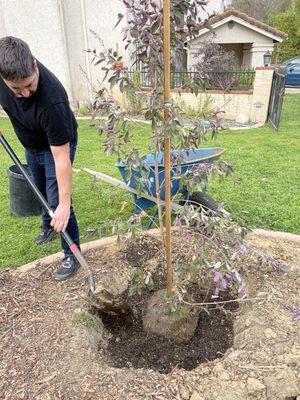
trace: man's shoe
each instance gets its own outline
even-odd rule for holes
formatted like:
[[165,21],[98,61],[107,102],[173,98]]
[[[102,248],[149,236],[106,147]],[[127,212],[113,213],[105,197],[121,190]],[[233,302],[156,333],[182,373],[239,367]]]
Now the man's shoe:
[[55,280],[62,281],[63,281],[74,276],[77,271],[80,267],[80,265],[77,259],[73,256],[68,256],[63,259],[61,266],[56,272],[54,275]]
[[53,240],[57,233],[51,226],[50,228],[46,229],[43,228],[40,234],[36,237],[35,241],[36,245],[44,244],[48,243],[52,240]]

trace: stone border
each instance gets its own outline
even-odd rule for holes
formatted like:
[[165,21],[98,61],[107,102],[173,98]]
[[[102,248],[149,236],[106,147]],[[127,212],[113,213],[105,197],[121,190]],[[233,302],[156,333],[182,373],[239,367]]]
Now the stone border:
[[269,231],[261,229],[253,229],[252,231],[255,235],[263,237],[275,238],[283,240],[291,241],[295,243],[300,245],[300,235],[288,233],[288,232],[273,231]]
[[[19,274],[25,273],[38,266],[48,266],[53,263],[59,262],[63,257],[62,251],[54,254],[29,263],[17,268],[17,269],[11,272],[14,274]],[[271,238],[275,238],[283,240],[291,241],[295,243],[300,245],[300,235],[288,233],[287,232],[269,231],[261,229],[255,229],[250,232],[261,237]],[[93,249],[104,248],[116,243],[117,238],[116,236],[112,236],[85,243],[81,245],[81,249],[83,254]],[[159,235],[160,231],[159,229],[152,229],[144,232],[146,233],[155,236]]]
[[[38,266],[49,266],[50,264],[58,262],[63,259],[63,252],[59,252],[34,261],[19,267],[15,270],[11,272],[14,274],[25,273]],[[112,237],[107,237],[93,241],[85,243],[81,245],[81,251],[83,254],[93,249],[97,249],[102,247],[105,248],[117,242],[117,236],[110,236]],[[155,236],[160,233],[160,229],[152,229],[145,232],[146,233]]]

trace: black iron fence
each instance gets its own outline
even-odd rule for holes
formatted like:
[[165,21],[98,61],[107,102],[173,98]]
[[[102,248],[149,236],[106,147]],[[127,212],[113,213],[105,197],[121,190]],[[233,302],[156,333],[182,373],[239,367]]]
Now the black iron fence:
[[[229,72],[220,71],[208,72],[204,73],[192,69],[184,71],[172,71],[171,73],[170,80],[171,88],[181,88],[188,87],[190,83],[196,84],[198,86],[202,89],[229,90],[248,90],[252,89],[255,76],[255,71],[250,69],[241,69],[234,71],[227,71]],[[128,73],[139,87],[150,88],[154,86],[153,78],[147,70],[128,70]]]
[[275,69],[273,77],[272,88],[269,105],[268,114],[268,120],[274,128],[278,131],[280,122],[283,98],[285,90],[285,81],[287,70],[286,72],[286,67],[280,66]]

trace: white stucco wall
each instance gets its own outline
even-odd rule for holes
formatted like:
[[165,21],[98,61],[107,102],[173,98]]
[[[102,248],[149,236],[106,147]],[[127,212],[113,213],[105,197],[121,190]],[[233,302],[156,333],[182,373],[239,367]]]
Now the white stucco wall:
[[207,5],[203,11],[202,7],[199,7],[199,13],[202,19],[206,19],[209,16],[215,13],[220,13],[224,11],[224,1],[222,0],[208,0],[208,1]]
[[82,23],[81,6],[81,0],[63,0],[62,2],[64,21],[64,28],[68,59],[68,63],[66,66],[69,70],[72,87],[69,93],[72,100],[85,101],[89,98],[88,82],[82,73],[80,73],[80,65],[86,70],[85,61],[85,55],[84,51],[85,47],[84,39],[84,35]]
[[[227,23],[218,27],[214,29],[218,43],[254,43],[252,42],[260,43],[264,43],[267,41],[271,41],[274,39],[269,38],[254,30],[240,24],[235,21],[230,29]],[[200,41],[208,37],[209,33],[206,33],[201,36]],[[197,44],[197,38],[194,43]]]
[[0,0],[1,14],[4,24],[1,28],[1,36],[9,35],[19,37],[28,43],[35,57],[44,64],[51,69],[54,74],[59,78],[69,93],[71,92],[71,83],[69,71],[66,44],[63,33],[62,18],[62,14],[60,6],[60,2],[53,0]]
[[[102,72],[100,68],[90,67],[86,64],[87,59],[84,51],[87,47],[100,49],[99,43],[94,39],[89,31],[91,29],[100,35],[107,48],[114,47],[119,43],[119,51],[122,52],[122,31],[125,21],[113,30],[119,12],[125,13],[123,4],[118,0],[0,0],[1,11],[0,16],[0,37],[9,35],[21,38],[28,43],[35,57],[53,72],[63,84],[67,91],[71,102],[75,100],[80,102],[89,100],[89,86],[86,79],[80,70],[80,64],[97,86],[97,81],[102,79]],[[128,63],[128,52],[123,51],[126,63]]]
[[[113,29],[117,21],[117,14],[120,13],[125,14],[125,9],[120,1],[116,0],[85,0],[86,12],[86,20],[88,47],[101,50],[101,48],[98,40],[93,37],[89,30],[95,31],[101,38],[106,48],[114,48],[118,47],[118,50],[124,59],[125,65],[128,65],[129,59],[129,52],[124,50],[124,46],[122,40],[123,35],[122,30],[126,22],[125,19],[119,24],[117,28]],[[92,67],[91,69],[92,81],[97,85],[97,80],[101,80],[103,76],[103,72],[101,71],[101,67]]]

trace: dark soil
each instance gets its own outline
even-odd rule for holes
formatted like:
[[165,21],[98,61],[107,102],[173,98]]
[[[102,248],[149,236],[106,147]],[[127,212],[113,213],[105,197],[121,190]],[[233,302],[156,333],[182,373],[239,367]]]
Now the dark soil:
[[[147,334],[143,331],[142,320],[142,312],[151,293],[150,291],[144,291],[142,296],[136,296],[132,299],[134,315],[125,317],[123,316],[117,317],[106,314],[99,314],[102,321],[112,336],[107,349],[107,358],[109,366],[120,368],[138,368],[151,369],[160,373],[167,374],[171,372],[175,367],[184,369],[190,371],[197,367],[199,364],[208,362],[223,356],[227,349],[231,347],[233,342],[233,314],[229,311],[238,308],[237,303],[233,303],[226,307],[226,310],[213,307],[209,312],[202,310],[199,317],[197,328],[193,337],[189,343],[178,343],[160,336]],[[200,301],[204,299],[205,293],[197,296],[196,300]],[[221,299],[225,300],[231,299],[228,294]],[[193,290],[195,295],[199,289],[195,286]]]
[[[142,270],[147,267],[147,262],[153,258],[157,259],[155,271],[152,275],[153,285],[149,287],[144,287],[141,294],[137,294],[131,297],[127,294],[123,299],[130,307],[133,312],[129,315],[117,317],[104,314],[99,314],[106,328],[112,336],[106,351],[107,361],[110,366],[120,368],[124,367],[150,369],[166,375],[176,367],[191,371],[199,365],[222,357],[228,348],[232,347],[233,337],[233,315],[230,311],[238,308],[237,303],[230,303],[226,305],[226,310],[217,309],[214,305],[208,312],[202,310],[199,319],[198,325],[194,335],[189,343],[177,343],[161,336],[149,335],[143,331],[142,319],[149,297],[157,290],[164,288],[166,284],[164,267],[161,262],[162,258],[160,242],[156,239],[145,234],[136,241],[125,241],[120,254],[120,259],[124,258],[130,266]],[[200,302],[211,301],[212,290],[208,290],[203,281],[201,289],[196,283],[189,286],[189,294],[191,302]],[[188,237],[184,239],[174,234],[174,256],[178,259],[182,257],[190,258],[189,252],[186,245],[182,248],[182,243],[189,239],[192,244],[192,239]],[[234,298],[227,292],[217,300],[228,300]],[[201,248],[202,240],[197,240],[196,244]],[[123,262],[122,268],[126,267]]]
[[161,252],[161,243],[155,238],[144,235],[141,239],[137,241],[127,240],[122,250],[122,255],[129,264],[133,267],[139,267],[150,259],[158,257]]

